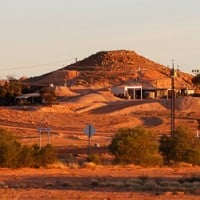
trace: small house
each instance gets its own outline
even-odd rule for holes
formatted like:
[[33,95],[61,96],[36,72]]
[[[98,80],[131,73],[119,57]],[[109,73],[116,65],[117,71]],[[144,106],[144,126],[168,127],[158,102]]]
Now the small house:
[[31,93],[20,95],[22,96],[17,96],[16,99],[17,102],[21,104],[32,104],[37,103],[39,102],[41,98],[41,94],[37,92],[33,93]]
[[183,88],[181,89],[180,90],[180,95],[183,96],[193,96],[195,93],[195,89]]
[[122,98],[133,99],[142,99],[142,86],[140,85],[135,85],[131,86],[125,85],[121,85],[123,86],[115,86],[111,88],[111,90],[112,94],[113,94],[118,97]]

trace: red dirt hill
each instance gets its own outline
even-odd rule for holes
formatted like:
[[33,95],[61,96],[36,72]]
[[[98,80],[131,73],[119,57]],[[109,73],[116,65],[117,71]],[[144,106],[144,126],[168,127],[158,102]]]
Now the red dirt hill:
[[[119,50],[114,51],[105,51],[99,52],[84,59],[59,70],[37,77],[30,79],[31,83],[43,84],[47,84],[54,83],[54,85],[64,85],[64,83],[69,86],[76,84],[92,85],[93,86],[104,85],[104,86],[124,84],[131,83],[141,83],[144,85],[152,86],[161,88],[165,88],[170,87],[171,82],[170,77],[170,68],[164,66],[156,63],[144,57],[139,55],[135,51]],[[176,87],[187,88],[193,87],[191,80],[192,76],[177,70],[177,76],[175,82]]]

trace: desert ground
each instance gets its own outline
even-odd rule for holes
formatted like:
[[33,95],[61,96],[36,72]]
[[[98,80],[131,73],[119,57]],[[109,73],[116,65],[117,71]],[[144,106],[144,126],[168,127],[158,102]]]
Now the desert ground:
[[0,170],[1,185],[0,194],[1,199],[57,199],[61,200],[68,199],[96,199],[100,200],[109,199],[117,199],[121,200],[126,199],[140,199],[151,200],[155,199],[161,200],[174,199],[195,200],[199,199],[200,191],[200,183],[193,178],[199,176],[200,171],[199,167],[166,168],[150,168],[146,169],[136,166],[102,166],[88,165],[82,168],[62,167],[46,169],[19,169],[15,170],[3,169]]
[[[119,128],[128,127],[142,126],[154,132],[158,138],[163,134],[170,134],[170,99],[127,100],[120,99],[113,96],[108,89],[94,89],[75,86],[69,89],[60,88],[57,92],[59,97],[55,105],[50,106],[29,105],[10,107],[0,107],[0,127],[11,130],[21,143],[30,145],[39,142],[38,133],[38,128],[42,127],[51,128],[51,144],[56,147],[62,160],[46,169],[0,169],[0,199],[60,199],[103,199],[107,200],[120,199],[143,199],[147,200],[154,199],[162,200],[169,199],[200,199],[200,168],[198,167],[184,164],[179,167],[169,168],[165,167],[149,168],[143,168],[139,166],[118,166],[112,165],[112,157],[109,153],[107,147],[113,136]],[[200,99],[191,97],[178,97],[176,100],[176,126],[182,125],[188,126],[195,135],[198,125],[197,121],[200,117]],[[83,130],[89,124],[95,127],[96,132],[91,140],[92,152],[99,154],[102,159],[102,165],[96,165],[85,162],[88,149],[88,138]],[[42,133],[42,145],[47,144],[48,140],[47,133]],[[94,147],[98,142],[99,148]]]

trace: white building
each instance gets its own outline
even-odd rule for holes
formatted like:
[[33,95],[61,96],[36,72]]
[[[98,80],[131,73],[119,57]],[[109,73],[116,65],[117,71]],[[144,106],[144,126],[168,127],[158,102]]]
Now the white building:
[[125,85],[123,86],[115,86],[111,88],[111,90],[112,94],[113,94],[118,97],[130,99],[142,99],[142,87],[141,85],[137,85],[129,86]]

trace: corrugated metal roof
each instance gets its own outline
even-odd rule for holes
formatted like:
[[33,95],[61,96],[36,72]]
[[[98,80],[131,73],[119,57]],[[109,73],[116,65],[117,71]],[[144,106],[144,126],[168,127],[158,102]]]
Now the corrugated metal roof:
[[39,93],[27,93],[29,94],[20,95],[22,96],[18,96],[15,98],[22,99],[26,99],[32,97],[38,97],[42,95]]

